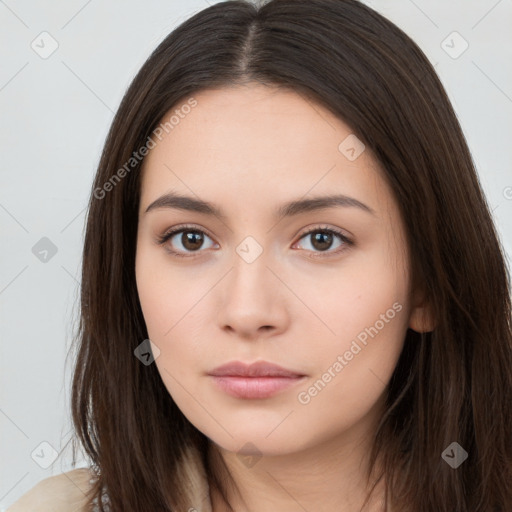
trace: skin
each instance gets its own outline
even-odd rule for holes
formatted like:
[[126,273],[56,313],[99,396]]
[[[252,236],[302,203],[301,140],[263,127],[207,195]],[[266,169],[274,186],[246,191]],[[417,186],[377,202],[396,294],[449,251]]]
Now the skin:
[[[321,106],[296,93],[252,83],[244,86],[203,91],[193,96],[199,104],[150,150],[143,167],[136,261],[136,277],[139,296],[150,339],[161,351],[155,362],[167,390],[189,421],[211,440],[212,460],[222,456],[241,492],[227,492],[236,511],[300,510],[357,511],[365,495],[364,471],[373,433],[384,408],[385,390],[397,362],[408,326],[421,333],[434,327],[420,290],[412,290],[403,222],[378,163],[368,147],[352,162],[337,147],[351,132],[350,127]],[[267,399],[243,399],[230,396],[216,386],[207,372],[232,360],[273,362],[306,375],[305,380]],[[272,211],[286,201],[335,193],[347,194],[374,209],[375,215],[354,207],[334,207],[278,220]],[[150,203],[170,190],[214,203],[225,211],[226,219],[164,207],[144,213]],[[383,317],[396,304],[402,306],[367,343],[339,372],[332,370],[338,356],[347,353],[356,337]],[[203,245],[184,246],[181,232],[165,243],[187,257],[172,256],[155,238],[183,222],[205,232]],[[351,247],[334,235],[330,246],[315,244],[313,235],[302,236],[309,228],[337,228],[354,242]],[[235,251],[247,236],[253,237],[264,251],[250,264]],[[297,395],[308,391],[331,367],[331,379],[308,403],[301,403]],[[216,492],[211,491],[214,512],[227,510]],[[380,489],[368,510],[382,510]],[[256,464],[242,456],[256,453],[246,442],[257,448]]]

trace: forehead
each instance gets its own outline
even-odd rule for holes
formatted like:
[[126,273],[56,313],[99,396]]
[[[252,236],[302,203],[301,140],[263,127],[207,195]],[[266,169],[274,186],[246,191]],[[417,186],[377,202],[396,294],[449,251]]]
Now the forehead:
[[[274,162],[278,157],[292,161],[300,157],[300,154],[313,152],[326,154],[338,152],[339,137],[351,133],[350,128],[327,110],[299,93],[288,89],[281,89],[251,83],[247,85],[205,90],[194,95],[197,104],[164,138],[173,140],[185,152],[194,149],[203,153],[209,150],[226,157],[238,155],[247,160],[254,154],[261,158],[264,152],[271,150],[268,155]],[[172,110],[180,109],[179,103]]]
[[[351,128],[328,110],[302,95],[290,90],[256,84],[205,90],[192,95],[197,105],[180,111],[181,106],[186,105],[189,98],[176,105],[161,119],[164,123],[175,112],[177,123],[160,138],[145,158],[142,177],[141,210],[162,193],[173,190],[218,202],[238,200],[241,207],[260,206],[263,201],[276,204],[309,194],[341,193],[362,198],[377,209],[377,203],[389,200],[390,192],[383,181],[378,163],[352,132]],[[353,147],[357,153],[347,153]]]

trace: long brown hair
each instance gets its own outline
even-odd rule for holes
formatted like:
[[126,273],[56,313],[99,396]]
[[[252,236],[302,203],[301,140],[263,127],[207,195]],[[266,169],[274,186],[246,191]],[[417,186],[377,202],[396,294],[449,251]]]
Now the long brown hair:
[[[135,257],[142,159],[137,151],[147,144],[163,115],[201,90],[253,82],[290,89],[323,106],[343,120],[380,161],[405,223],[413,283],[422,287],[436,319],[435,329],[425,334],[408,329],[403,351],[388,387],[387,408],[378,428],[371,456],[372,464],[382,456],[387,495],[393,511],[438,512],[512,511],[512,348],[510,278],[501,246],[464,136],[444,88],[424,53],[403,31],[372,9],[355,0],[274,0],[258,5],[244,1],[221,2],[202,10],[173,30],[152,53],[127,90],[111,126],[92,187],[83,252],[80,312],[71,400],[72,416],[79,443],[101,472],[94,490],[96,496],[106,486],[113,511],[185,511],[191,506],[184,491],[192,482],[180,469],[187,446],[200,452],[209,483],[222,491],[224,483],[213,474],[206,458],[207,438],[186,419],[167,392],[155,364],[142,365],[133,352],[148,336],[137,294],[135,275]],[[451,467],[441,455],[455,441],[469,454],[458,468]]]

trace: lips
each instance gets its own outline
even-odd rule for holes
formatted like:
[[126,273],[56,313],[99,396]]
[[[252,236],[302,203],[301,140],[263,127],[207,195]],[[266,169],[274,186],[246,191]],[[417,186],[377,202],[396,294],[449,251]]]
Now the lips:
[[234,361],[218,367],[207,374],[210,375],[219,389],[237,398],[250,399],[261,399],[268,398],[277,393],[303,380],[306,376],[298,372],[284,368],[278,365],[264,361],[259,361],[248,365],[238,361]]
[[239,361],[234,361],[220,366],[209,372],[209,375],[216,376],[252,377],[276,377],[295,378],[305,376],[303,374],[287,369],[273,363],[264,361],[260,361],[250,364],[246,364]]

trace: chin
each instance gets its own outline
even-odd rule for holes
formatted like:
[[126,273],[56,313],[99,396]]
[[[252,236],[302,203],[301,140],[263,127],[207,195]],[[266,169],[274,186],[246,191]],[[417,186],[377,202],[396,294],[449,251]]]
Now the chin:
[[287,435],[280,435],[276,433],[269,434],[275,426],[270,428],[266,428],[264,432],[249,427],[244,431],[239,427],[236,432],[230,431],[233,437],[225,433],[218,435],[218,432],[212,435],[205,433],[209,440],[222,450],[234,453],[241,457],[249,456],[257,458],[263,456],[277,456],[298,451],[307,444],[305,439],[295,439]]

